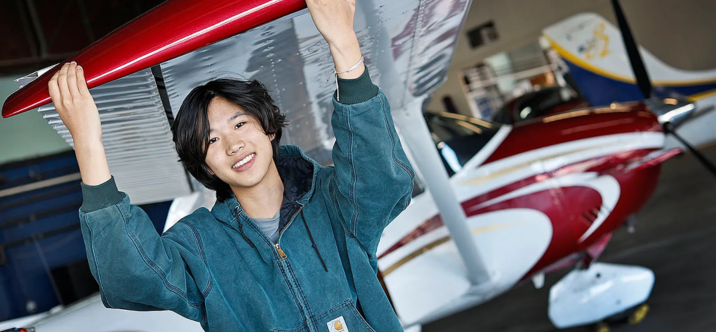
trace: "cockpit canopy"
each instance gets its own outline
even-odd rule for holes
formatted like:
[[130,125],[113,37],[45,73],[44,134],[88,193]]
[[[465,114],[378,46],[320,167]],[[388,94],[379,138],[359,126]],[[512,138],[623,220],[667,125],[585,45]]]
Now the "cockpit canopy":
[[425,113],[425,118],[449,176],[455,175],[458,171],[484,147],[497,132],[502,125],[463,115],[452,113],[443,112],[441,113]]
[[532,119],[546,115],[553,114],[577,108],[588,107],[588,103],[575,91],[568,87],[564,87],[554,86],[531,92],[507,102],[493,115],[493,120],[500,123],[511,124],[526,120]]

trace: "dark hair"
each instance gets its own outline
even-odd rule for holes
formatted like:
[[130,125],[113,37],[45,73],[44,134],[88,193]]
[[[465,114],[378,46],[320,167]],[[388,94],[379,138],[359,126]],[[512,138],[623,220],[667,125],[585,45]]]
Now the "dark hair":
[[282,128],[286,126],[285,116],[279,110],[263,84],[255,80],[249,81],[226,79],[217,79],[195,88],[189,93],[183,102],[172,126],[173,137],[180,160],[191,175],[208,188],[216,191],[217,200],[221,202],[231,197],[232,193],[228,184],[209,172],[209,168],[205,161],[209,144],[209,132],[208,107],[214,98],[220,97],[241,107],[252,116],[257,119],[266,135],[275,135],[272,144],[274,162],[278,162],[280,141],[282,134]]

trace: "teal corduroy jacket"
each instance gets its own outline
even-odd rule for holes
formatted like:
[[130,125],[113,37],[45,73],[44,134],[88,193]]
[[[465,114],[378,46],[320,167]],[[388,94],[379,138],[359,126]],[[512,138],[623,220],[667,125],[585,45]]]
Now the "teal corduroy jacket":
[[386,97],[370,80],[367,72],[359,79],[340,82],[341,102],[333,101],[332,125],[336,138],[333,154],[334,167],[323,167],[307,157],[296,146],[282,146],[277,167],[284,183],[285,192],[278,244],[274,244],[244,213],[235,197],[216,204],[211,211],[201,208],[184,218],[160,237],[142,209],[130,204],[129,197],[118,191],[113,179],[98,186],[83,186],[84,202],[80,210],[81,225],[91,270],[100,287],[103,302],[106,307],[134,310],[171,310],[185,317],[200,322],[205,331],[403,331],[378,278],[376,251],[382,230],[411,202],[413,172],[396,133]]

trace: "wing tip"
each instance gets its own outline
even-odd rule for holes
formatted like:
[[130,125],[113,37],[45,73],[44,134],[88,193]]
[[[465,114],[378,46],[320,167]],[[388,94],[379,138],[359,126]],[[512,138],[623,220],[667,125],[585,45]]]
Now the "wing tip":
[[[21,89],[9,96],[3,105],[2,110],[2,118],[8,118],[20,114],[35,108],[42,106],[51,102],[51,101],[48,95],[46,98],[39,97],[36,95],[32,99],[27,97],[21,98],[15,94],[19,91],[23,90]],[[22,101],[18,101],[19,98]]]

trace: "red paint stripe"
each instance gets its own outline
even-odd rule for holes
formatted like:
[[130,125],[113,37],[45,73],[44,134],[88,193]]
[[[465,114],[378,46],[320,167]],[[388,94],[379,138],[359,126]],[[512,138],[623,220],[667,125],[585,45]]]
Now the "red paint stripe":
[[602,109],[582,110],[586,115],[543,123],[545,118],[540,118],[533,121],[518,123],[512,130],[509,135],[500,145],[498,149],[484,161],[483,165],[523,153],[558,144],[602,136],[638,132],[659,132],[663,130],[658,122],[656,116],[652,114],[644,104],[629,104],[618,107],[628,107],[629,111],[612,113],[606,113],[609,109]]
[[412,241],[441,227],[445,224],[444,223],[440,215],[436,215],[430,218],[396,243],[377,258],[380,259]]

